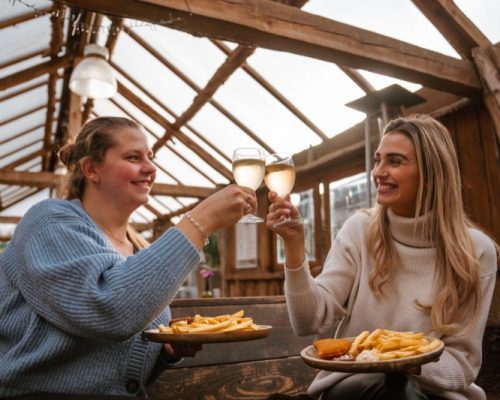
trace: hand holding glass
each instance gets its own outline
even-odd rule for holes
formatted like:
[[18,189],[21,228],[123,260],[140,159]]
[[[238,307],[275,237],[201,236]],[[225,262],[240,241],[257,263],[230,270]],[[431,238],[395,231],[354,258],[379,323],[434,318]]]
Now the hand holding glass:
[[[232,162],[232,170],[235,182],[239,185],[251,188],[255,191],[261,184],[263,180],[265,172],[265,155],[263,149],[251,148],[239,148],[234,150]],[[239,223],[258,223],[263,222],[263,219],[251,214],[241,217]]]
[[[270,190],[276,192],[279,197],[284,198],[292,192],[295,180],[295,168],[292,156],[284,153],[278,153],[268,156],[266,160],[265,183]],[[285,225],[298,225],[303,224],[303,220],[299,218],[282,217],[282,220],[273,224],[273,227],[277,227]]]

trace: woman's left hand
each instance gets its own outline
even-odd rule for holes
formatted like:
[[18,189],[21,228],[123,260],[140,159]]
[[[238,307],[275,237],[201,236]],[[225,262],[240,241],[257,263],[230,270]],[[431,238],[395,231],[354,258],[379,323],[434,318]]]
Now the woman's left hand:
[[196,353],[202,350],[202,344],[174,343],[166,343],[162,346],[167,355],[173,359],[185,357],[195,357]]

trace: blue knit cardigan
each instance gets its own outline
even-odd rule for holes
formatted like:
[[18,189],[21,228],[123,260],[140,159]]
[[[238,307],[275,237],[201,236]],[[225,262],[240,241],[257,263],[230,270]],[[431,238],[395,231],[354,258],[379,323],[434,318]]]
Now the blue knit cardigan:
[[200,261],[199,252],[177,228],[170,229],[146,249],[126,258],[116,251],[104,233],[84,211],[79,200],[50,200],[43,201],[32,207],[18,225],[11,241],[0,258],[0,398],[39,392],[86,394],[130,395],[143,390],[159,358],[161,344],[146,341],[140,336],[143,330],[167,322],[170,318],[169,304],[187,275]]

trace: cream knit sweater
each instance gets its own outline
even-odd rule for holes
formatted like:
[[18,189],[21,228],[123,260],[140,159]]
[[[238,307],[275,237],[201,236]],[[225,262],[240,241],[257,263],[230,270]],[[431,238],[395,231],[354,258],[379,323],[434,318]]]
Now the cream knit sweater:
[[[333,336],[338,321],[345,317],[337,333],[338,337],[354,337],[364,330],[373,330],[380,327],[400,331],[423,331],[429,335],[438,337],[445,342],[445,349],[438,362],[434,362],[424,365],[417,379],[426,393],[437,394],[446,399],[486,399],[483,390],[473,383],[481,366],[481,343],[495,285],[497,267],[495,246],[484,233],[474,229],[470,230],[480,263],[481,296],[476,320],[466,335],[440,336],[433,332],[429,314],[416,308],[414,302],[417,298],[421,304],[432,304],[435,293],[440,289],[434,284],[435,250],[430,243],[413,236],[414,219],[400,217],[389,211],[390,226],[395,245],[400,257],[401,263],[390,282],[383,287],[385,298],[376,298],[368,286],[369,275],[373,268],[366,245],[367,228],[372,218],[368,212],[359,212],[347,220],[339,233],[325,262],[322,273],[316,279],[311,276],[307,260],[298,270],[285,269],[285,292],[291,323],[296,333],[300,335],[320,333],[324,336]],[[309,392],[315,399],[327,388],[350,374],[321,371],[310,386]]]

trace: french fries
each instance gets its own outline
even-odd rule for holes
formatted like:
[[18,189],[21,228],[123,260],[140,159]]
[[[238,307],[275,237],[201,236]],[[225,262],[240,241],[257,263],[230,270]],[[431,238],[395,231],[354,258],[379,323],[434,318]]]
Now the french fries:
[[244,317],[244,311],[241,310],[235,313],[222,315],[211,317],[196,315],[192,318],[176,320],[167,327],[162,324],[158,326],[159,331],[163,333],[187,333],[191,334],[196,333],[213,333],[230,332],[254,330],[258,329],[258,327],[253,321],[252,317]]
[[381,360],[387,360],[412,356],[426,353],[437,349],[440,345],[441,341],[437,339],[427,339],[422,332],[417,333],[411,332],[400,332],[383,329],[377,329],[371,332],[363,331],[355,338],[348,353],[355,358],[364,350],[369,350]]

